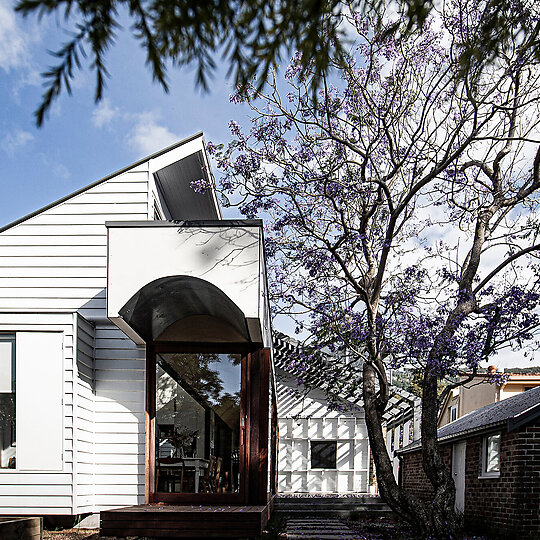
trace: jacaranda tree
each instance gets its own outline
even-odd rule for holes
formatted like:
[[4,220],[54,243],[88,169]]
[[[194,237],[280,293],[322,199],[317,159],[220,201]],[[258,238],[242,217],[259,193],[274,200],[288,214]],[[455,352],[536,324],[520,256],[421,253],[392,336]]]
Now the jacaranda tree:
[[[358,379],[344,369],[342,384],[363,393],[365,415],[380,491],[393,510],[426,536],[448,538],[460,525],[454,509],[455,487],[450,473],[444,463],[437,443],[438,381],[453,380],[462,372],[476,372],[479,364],[507,346],[527,352],[535,347],[540,289],[538,208],[540,181],[540,70],[531,49],[518,37],[500,51],[492,63],[480,70],[475,63],[460,64],[460,52],[474,35],[486,1],[454,0],[435,18],[399,42],[376,30],[369,17],[342,15],[352,37],[346,63],[336,64],[335,76],[328,78],[314,101],[309,77],[296,55],[281,80],[270,76],[263,92],[256,84],[230,98],[248,104],[253,111],[251,128],[245,131],[231,121],[232,141],[227,145],[208,144],[222,174],[219,187],[226,203],[238,205],[244,216],[266,218],[267,253],[272,275],[270,281],[276,314],[292,315],[305,336],[306,349],[296,361],[308,365],[323,347],[362,370]],[[422,372],[422,464],[435,493],[429,505],[402,490],[395,481],[381,426],[390,393],[387,369],[403,365]]]

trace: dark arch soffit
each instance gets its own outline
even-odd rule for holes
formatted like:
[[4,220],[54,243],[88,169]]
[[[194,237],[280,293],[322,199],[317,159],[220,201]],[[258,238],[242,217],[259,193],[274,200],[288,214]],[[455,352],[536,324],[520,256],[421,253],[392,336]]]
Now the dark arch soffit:
[[244,314],[236,304],[221,290],[211,283],[199,278],[182,275],[159,278],[145,285],[120,309],[119,313],[127,324],[133,328],[146,342],[159,340],[159,336],[173,324],[186,318],[200,315],[212,317],[225,321],[249,342],[249,334]]

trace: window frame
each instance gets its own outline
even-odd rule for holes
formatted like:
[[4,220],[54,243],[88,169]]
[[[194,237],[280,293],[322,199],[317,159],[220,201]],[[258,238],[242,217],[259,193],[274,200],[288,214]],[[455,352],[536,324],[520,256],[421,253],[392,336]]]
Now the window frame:
[[[454,404],[449,407],[449,423],[451,423],[457,420],[458,418],[458,404]],[[455,418],[452,418],[454,411],[455,413]]]
[[[310,470],[319,471],[327,471],[338,470],[337,463],[337,445],[338,441],[334,439],[330,440],[322,439],[311,439],[309,442],[309,460]],[[324,444],[333,445],[335,453],[334,456],[335,467],[313,467],[313,443],[318,444]]]
[[14,450],[15,467],[0,467],[0,473],[13,472],[18,472],[17,463],[17,444],[16,421],[16,395],[17,373],[16,350],[16,332],[0,332],[0,341],[12,343],[11,373],[12,381],[12,392],[8,393],[14,395],[13,403],[15,408],[14,413],[14,421],[11,427],[11,437],[13,441],[10,446],[15,449]]
[[[480,470],[480,474],[478,478],[485,479],[491,479],[500,477],[501,467],[501,448],[502,436],[501,432],[486,434],[482,438],[481,457]],[[489,440],[497,437],[499,442],[497,451],[498,465],[497,470],[489,471],[487,469],[488,450]]]

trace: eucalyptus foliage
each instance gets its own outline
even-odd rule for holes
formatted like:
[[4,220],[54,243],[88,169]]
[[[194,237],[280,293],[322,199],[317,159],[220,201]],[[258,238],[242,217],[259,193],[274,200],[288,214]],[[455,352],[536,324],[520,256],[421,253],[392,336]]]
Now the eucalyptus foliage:
[[[271,289],[276,313],[294,317],[309,346],[294,361],[298,366],[312,364],[324,347],[349,360],[353,371],[342,370],[342,387],[356,386],[363,394],[367,425],[381,492],[394,510],[414,524],[425,535],[448,538],[459,525],[454,510],[455,484],[440,455],[436,437],[439,381],[449,380],[443,396],[458,384],[455,377],[465,372],[475,374],[480,364],[507,347],[530,354],[538,348],[540,281],[539,249],[540,127],[540,73],[537,55],[524,36],[499,51],[488,66],[470,63],[464,68],[461,52],[474,37],[489,2],[454,0],[416,31],[403,30],[397,40],[391,12],[380,23],[362,13],[343,14],[343,22],[355,37],[343,62],[331,61],[336,76],[322,78],[322,88],[314,101],[311,77],[319,74],[305,69],[301,53],[295,54],[282,79],[272,73],[263,88],[256,84],[241,88],[231,99],[249,104],[253,112],[251,130],[243,130],[233,121],[230,125],[233,141],[226,145],[208,144],[222,174],[219,188],[226,204],[236,204],[245,216],[267,218],[266,245],[271,271]],[[421,372],[423,467],[436,495],[428,507],[395,483],[381,428],[382,416],[389,402],[388,369],[404,366]],[[362,382],[349,375],[362,369]]]

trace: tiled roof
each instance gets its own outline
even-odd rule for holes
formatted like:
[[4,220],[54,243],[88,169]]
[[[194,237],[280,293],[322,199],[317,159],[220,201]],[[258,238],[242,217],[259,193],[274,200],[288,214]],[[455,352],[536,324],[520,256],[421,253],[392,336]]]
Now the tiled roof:
[[[535,418],[540,416],[540,386],[511,397],[475,410],[438,429],[439,441],[463,437],[472,432],[479,431],[506,424],[508,430],[512,430]],[[405,452],[420,447],[421,440],[402,449]]]

